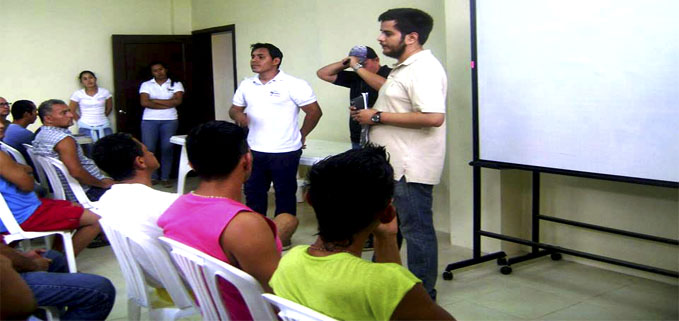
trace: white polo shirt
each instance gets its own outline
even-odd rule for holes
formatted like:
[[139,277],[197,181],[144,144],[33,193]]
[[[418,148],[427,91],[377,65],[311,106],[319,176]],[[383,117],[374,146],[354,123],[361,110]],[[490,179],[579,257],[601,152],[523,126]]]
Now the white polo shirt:
[[[430,50],[423,50],[411,56],[403,62],[395,66],[380,90],[378,98],[373,108],[382,112],[400,113],[415,112],[446,113],[447,76],[441,64],[432,54]],[[407,182],[435,185],[439,183],[444,163],[446,142],[446,120],[440,127],[408,128],[382,124],[371,126],[369,134],[370,141],[378,145],[385,146],[390,156],[390,162],[394,170],[395,180],[400,180],[404,175]]]
[[111,94],[107,89],[99,87],[97,92],[92,96],[87,95],[85,89],[81,89],[73,93],[69,100],[79,103],[80,113],[80,121],[91,126],[99,126],[107,124],[108,120],[105,114],[105,103],[107,99],[111,98]]
[[265,84],[261,83],[258,75],[247,78],[241,82],[233,98],[233,105],[245,108],[249,121],[248,143],[252,150],[261,152],[274,153],[288,152],[298,150],[302,147],[301,136],[298,121],[299,108],[318,101],[311,87],[306,81],[286,74],[281,69],[276,76]]
[[[184,92],[184,88],[181,82],[176,82],[172,85],[171,79],[168,78],[164,84],[160,85],[153,79],[147,81],[141,84],[139,91],[139,93],[147,93],[150,99],[171,99],[175,92]],[[178,117],[176,107],[165,109],[158,109],[144,108],[142,120],[176,120]]]

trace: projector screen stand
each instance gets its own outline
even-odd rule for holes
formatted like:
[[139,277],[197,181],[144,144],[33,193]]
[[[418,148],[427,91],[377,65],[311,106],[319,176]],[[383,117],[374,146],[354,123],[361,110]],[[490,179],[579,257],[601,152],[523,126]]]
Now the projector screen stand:
[[[496,169],[510,169],[506,167],[499,168],[487,165],[483,162],[472,162],[473,172],[473,258],[448,264],[442,276],[446,280],[453,280],[453,275],[452,271],[458,269],[493,260],[497,260],[501,273],[506,275],[512,272],[511,265],[533,259],[550,255],[552,260],[560,260],[563,254],[571,255],[584,258],[621,266],[672,277],[679,278],[679,272],[622,260],[540,242],[540,220],[550,221],[556,223],[563,224],[614,234],[666,244],[679,245],[679,240],[666,238],[580,222],[543,215],[539,213],[540,203],[540,171],[532,170],[532,223],[531,240],[527,240],[483,230],[481,226],[481,167],[492,167]],[[517,243],[531,247],[531,253],[508,259],[503,251],[481,255],[481,236]]]

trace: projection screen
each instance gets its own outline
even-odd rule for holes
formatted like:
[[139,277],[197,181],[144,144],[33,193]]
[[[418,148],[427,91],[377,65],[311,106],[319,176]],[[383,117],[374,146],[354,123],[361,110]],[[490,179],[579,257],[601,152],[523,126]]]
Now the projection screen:
[[478,160],[669,182],[679,182],[679,11],[679,0],[510,0],[475,0],[475,43],[472,44],[476,63],[478,116]]

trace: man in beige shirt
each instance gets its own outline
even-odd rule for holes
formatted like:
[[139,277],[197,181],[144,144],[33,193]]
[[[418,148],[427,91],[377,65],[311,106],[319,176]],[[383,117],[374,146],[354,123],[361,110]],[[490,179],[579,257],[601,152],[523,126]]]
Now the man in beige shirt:
[[445,71],[439,61],[427,50],[422,47],[433,27],[433,19],[426,13],[417,9],[400,8],[388,10],[379,16],[381,34],[378,39],[385,55],[398,60],[379,93],[379,98],[372,109],[352,110],[352,117],[362,125],[372,125],[368,136],[373,144],[385,146],[390,156],[390,162],[394,169],[395,188],[394,203],[398,213],[400,228],[407,242],[408,268],[419,278],[430,296],[436,298],[435,284],[438,272],[437,241],[433,225],[432,200],[433,186],[439,183],[445,158],[445,120],[447,80]]

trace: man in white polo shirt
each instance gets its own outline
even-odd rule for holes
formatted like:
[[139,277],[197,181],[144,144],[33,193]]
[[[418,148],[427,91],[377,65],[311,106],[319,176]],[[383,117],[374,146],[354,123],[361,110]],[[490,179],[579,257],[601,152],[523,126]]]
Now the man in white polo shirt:
[[439,183],[445,158],[445,121],[447,81],[445,70],[431,52],[422,48],[433,27],[433,20],[429,14],[417,9],[400,8],[388,10],[379,16],[381,34],[378,39],[385,55],[398,59],[397,63],[380,90],[378,99],[372,109],[352,110],[352,117],[364,125],[372,125],[369,132],[370,141],[375,144],[385,146],[390,155],[390,162],[394,169],[395,181],[394,204],[397,210],[401,231],[407,242],[408,269],[423,281],[423,285],[432,298],[436,298],[435,285],[438,271],[437,241],[433,225],[432,200],[433,186]]
[[[283,247],[289,247],[291,237],[297,227],[296,208],[297,169],[306,137],[317,124],[322,114],[313,90],[307,82],[289,75],[279,69],[283,56],[279,48],[269,43],[256,43],[251,46],[251,70],[258,74],[241,82],[233,98],[233,104],[229,112],[230,117],[240,126],[250,128],[247,140],[253,155],[253,167],[251,175],[245,184],[246,205],[255,212],[266,215],[268,204],[267,193],[272,181],[275,189],[275,220]],[[297,118],[300,109],[306,113],[300,129]]]

